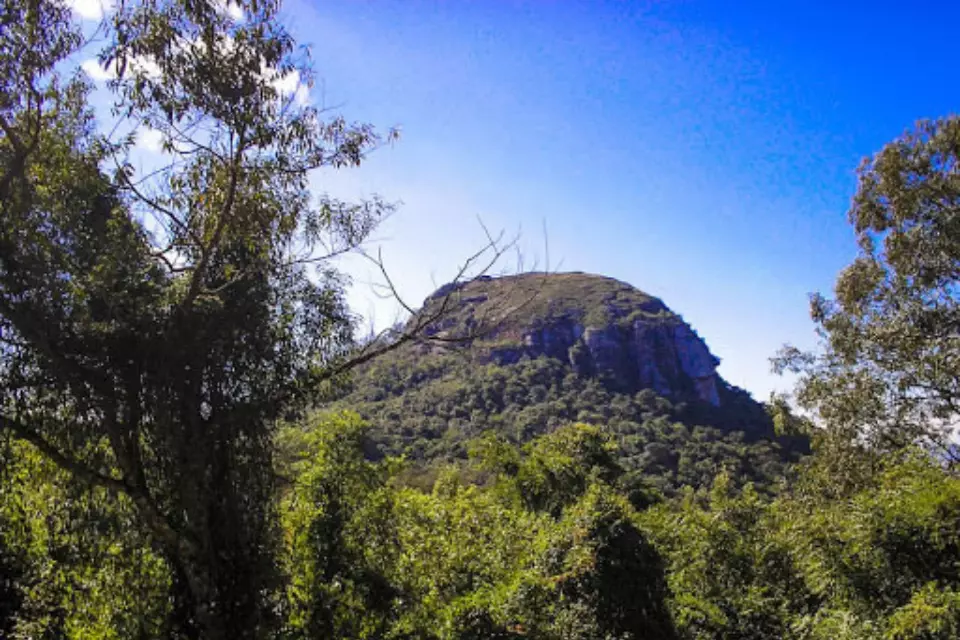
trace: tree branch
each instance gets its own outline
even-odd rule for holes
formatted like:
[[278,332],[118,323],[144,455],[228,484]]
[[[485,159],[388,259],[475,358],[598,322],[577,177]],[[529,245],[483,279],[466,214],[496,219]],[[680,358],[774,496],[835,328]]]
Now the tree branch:
[[213,253],[218,246],[229,221],[231,211],[235,201],[241,168],[241,162],[245,148],[244,134],[242,132],[238,134],[237,146],[233,154],[230,178],[227,189],[226,197],[209,244],[205,246],[200,245],[201,255],[192,275],[188,291],[182,304],[185,309],[199,293],[204,271]]
[[128,493],[128,486],[123,480],[96,471],[60,451],[41,436],[21,422],[0,414],[0,428],[11,431],[14,436],[31,444],[56,465],[90,485],[102,487],[113,492]]

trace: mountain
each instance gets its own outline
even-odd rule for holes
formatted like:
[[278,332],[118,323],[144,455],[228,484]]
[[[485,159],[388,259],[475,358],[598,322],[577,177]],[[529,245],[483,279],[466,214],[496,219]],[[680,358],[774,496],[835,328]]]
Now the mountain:
[[425,301],[424,308],[429,310],[452,293],[455,310],[429,332],[432,336],[456,337],[476,333],[477,339],[468,342],[475,352],[501,364],[511,364],[526,358],[549,357],[566,362],[580,375],[600,378],[611,389],[628,392],[651,389],[664,397],[701,400],[715,406],[721,404],[719,389],[726,386],[715,370],[719,361],[693,329],[659,299],[615,279],[580,273],[528,274],[499,278],[483,278],[469,282],[458,288],[452,285],[442,287]]
[[471,441],[489,432],[519,444],[570,422],[583,422],[606,426],[615,436],[623,464],[669,494],[685,485],[702,486],[723,469],[739,481],[751,481],[771,489],[805,448],[802,441],[777,438],[766,409],[746,392],[727,383],[717,372],[718,359],[688,323],[659,299],[613,278],[580,273],[543,274],[534,273],[503,277],[486,277],[455,285],[445,285],[429,296],[406,328],[421,327],[425,339],[401,346],[356,373],[348,393],[334,404],[360,413],[371,425],[377,454],[402,454],[424,468],[465,458]]

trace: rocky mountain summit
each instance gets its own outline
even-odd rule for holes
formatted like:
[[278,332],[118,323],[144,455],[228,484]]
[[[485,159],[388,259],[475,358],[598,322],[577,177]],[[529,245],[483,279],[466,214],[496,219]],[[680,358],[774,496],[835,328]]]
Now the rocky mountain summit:
[[658,299],[613,278],[581,273],[540,274],[532,273],[514,276],[482,278],[458,286],[446,285],[426,299],[422,313],[438,312],[438,305],[447,305],[441,319],[429,327],[427,334],[444,342],[431,341],[426,349],[461,349],[466,345],[475,357],[500,364],[512,364],[526,358],[549,357],[568,363],[578,375],[599,378],[609,389],[628,393],[650,388],[663,397],[678,400],[697,399],[719,407],[725,385],[716,371],[719,361],[690,325]]
[[717,372],[718,360],[687,322],[658,299],[616,279],[580,273],[530,274],[476,279],[463,284],[443,286],[427,298],[405,328],[427,338],[399,346],[357,370],[333,408],[355,411],[370,425],[370,456],[402,455],[428,476],[446,463],[466,460],[477,440],[494,436],[519,445],[573,423],[596,425],[616,435],[619,465],[650,480],[668,494],[683,486],[706,486],[721,468],[768,487],[805,445],[778,437],[765,407],[744,391],[726,383]]

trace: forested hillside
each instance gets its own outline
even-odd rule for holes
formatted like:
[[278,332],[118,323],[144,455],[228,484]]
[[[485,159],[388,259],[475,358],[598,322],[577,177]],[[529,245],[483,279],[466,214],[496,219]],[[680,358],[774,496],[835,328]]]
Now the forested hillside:
[[[814,352],[787,346],[773,359],[776,369],[796,374],[796,392],[760,403],[722,379],[706,342],[666,303],[617,280],[581,274],[487,274],[514,248],[489,232],[446,285],[390,332],[361,342],[338,258],[349,252],[367,257],[392,286],[384,261],[363,247],[394,207],[380,198],[350,202],[313,191],[317,176],[363,165],[370,154],[397,137],[302,97],[313,76],[309,58],[284,27],[278,3],[257,1],[133,0],[110,6],[96,29],[80,26],[68,5],[54,0],[0,0],[0,637],[21,639],[412,639],[647,640],[950,640],[960,637],[960,479],[954,433],[960,399],[960,117],[921,122],[862,163],[848,216],[857,240],[856,259],[839,274],[832,293],[812,296],[810,316],[820,340]],[[159,140],[161,167],[139,162],[135,147],[143,132]]]
[[[683,486],[705,487],[723,470],[739,485],[749,481],[771,493],[789,474],[789,468],[808,448],[805,437],[777,435],[769,411],[745,392],[727,384],[714,371],[715,358],[685,324],[660,301],[616,280],[583,274],[532,274],[483,280],[460,287],[449,302],[451,311],[440,324],[447,341],[430,340],[442,329],[428,325],[424,339],[403,346],[356,370],[346,395],[331,406],[355,411],[368,422],[380,455],[402,455],[424,469],[466,458],[470,441],[492,432],[518,445],[574,422],[603,425],[617,441],[619,460],[633,476],[672,496]],[[701,370],[712,389],[704,400],[683,367],[675,344],[679,343],[688,362],[698,357],[708,365]],[[611,347],[591,338],[604,332]],[[616,358],[603,360],[611,352]]]

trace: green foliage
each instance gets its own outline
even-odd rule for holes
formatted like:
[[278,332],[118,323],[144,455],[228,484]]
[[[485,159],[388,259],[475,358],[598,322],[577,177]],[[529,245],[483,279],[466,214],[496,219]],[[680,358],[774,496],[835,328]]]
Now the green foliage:
[[[33,446],[76,481],[118,496],[134,537],[156,551],[176,580],[174,613],[184,633],[217,638],[262,635],[275,623],[272,599],[277,591],[275,493],[271,465],[274,425],[303,406],[306,393],[339,372],[352,345],[353,320],[344,303],[344,279],[326,265],[310,274],[308,266],[359,244],[391,207],[379,201],[348,203],[311,196],[309,171],[357,165],[381,139],[368,125],[353,125],[280,93],[275,81],[286,76],[310,80],[310,72],[278,18],[277,2],[240,2],[245,18],[237,22],[210,1],[167,0],[119,3],[102,28],[100,62],[117,72],[109,85],[117,115],[116,138],[97,133],[85,82],[72,71],[84,40],[65,3],[49,0],[1,0],[0,9],[0,319],[0,427]],[[140,176],[128,157],[136,132],[147,126],[160,133],[168,164]]]
[[[517,344],[521,337],[513,328],[535,326],[551,319],[561,317],[574,320],[588,327],[606,326],[613,320],[625,320],[629,310],[647,309],[650,315],[667,314],[666,308],[661,301],[625,283],[613,279],[573,272],[575,273],[530,273],[496,278],[481,278],[455,290],[454,307],[443,324],[455,333],[462,335],[464,328],[474,326],[488,330],[497,328],[498,337],[490,338],[478,333],[478,342],[488,347],[491,340],[505,340],[507,344]],[[425,301],[425,310],[441,301],[448,291],[446,285]]]
[[803,491],[766,501],[749,488],[733,493],[722,476],[710,492],[689,492],[683,500],[657,505],[641,517],[653,534],[653,541],[668,559],[667,574],[672,594],[669,603],[678,626],[691,638],[946,638],[956,622],[956,590],[960,584],[960,530],[957,526],[960,503],[960,482],[923,456],[887,462],[875,485],[841,501],[826,493]]
[[960,594],[954,589],[940,589],[936,583],[930,583],[921,590],[914,593],[909,603],[900,609],[891,616],[890,625],[886,635],[892,640],[945,640],[960,636]]
[[672,593],[671,606],[677,624],[689,638],[704,639],[710,638],[755,639],[788,636],[791,614],[807,610],[802,582],[791,564],[788,549],[773,534],[767,520],[773,508],[749,486],[740,494],[733,493],[728,477],[720,475],[712,488],[698,492],[690,491],[680,500],[657,506],[644,514],[643,522],[651,529],[655,543],[668,559],[668,581]]
[[290,475],[291,486],[282,505],[283,525],[287,535],[286,571],[288,575],[288,633],[300,637],[380,637],[394,594],[393,589],[368,561],[364,545],[375,533],[357,528],[392,526],[392,522],[377,518],[388,467],[367,462],[363,456],[364,427],[355,416],[344,414],[317,420],[308,429],[288,428],[279,434],[281,457],[288,456],[289,460],[281,464],[282,472]]
[[[785,351],[778,364],[800,372],[800,417],[784,399],[772,399],[768,415],[743,392],[723,386],[720,406],[672,403],[648,390],[635,393],[574,373],[583,349],[564,354],[573,361],[522,358],[522,333],[509,328],[484,341],[483,332],[514,312],[513,329],[559,319],[621,331],[636,321],[679,322],[659,301],[614,280],[576,275],[510,278],[504,298],[485,277],[434,294],[424,307],[451,311],[423,330],[442,339],[475,330],[474,346],[516,354],[495,365],[404,336],[390,356],[372,361],[376,348],[351,359],[353,319],[344,302],[344,279],[324,261],[358,246],[392,208],[378,199],[353,204],[310,195],[310,170],[358,165],[382,140],[373,129],[319,111],[278,90],[277,80],[311,77],[273,2],[241,2],[244,20],[205,0],[145,0],[120,3],[104,26],[100,62],[110,68],[118,137],[100,135],[89,102],[90,86],[69,68],[85,44],[66,4],[52,0],[0,0],[0,636],[15,638],[299,638],[608,640],[651,639],[923,640],[957,638],[960,628],[960,481],[946,463],[956,450],[944,437],[958,410],[957,293],[960,118],[922,124],[863,165],[851,215],[861,254],[838,278],[835,301],[815,296],[812,311],[825,347],[820,355]],[[157,130],[170,163],[147,176],[139,176],[127,157],[139,128]],[[321,413],[300,424],[301,411],[359,362],[368,363],[333,409],[349,406],[358,413]],[[815,455],[800,459],[806,436],[814,443]]]
[[132,638],[179,637],[169,626],[171,597],[175,585],[165,563],[150,548],[150,540],[138,534],[130,501],[100,488],[86,488],[70,481],[70,477],[25,444],[7,441],[3,444],[2,487],[0,493],[0,547],[17,561],[19,569],[10,586],[19,603],[9,619],[4,638]]
[[619,464],[631,473],[639,492],[644,484],[672,496],[681,486],[706,486],[718,472],[726,470],[739,484],[750,481],[773,493],[800,449],[788,440],[785,447],[773,440],[771,420],[757,404],[735,390],[725,390],[723,408],[676,405],[648,390],[633,394],[611,391],[599,381],[576,375],[569,366],[557,360],[543,357],[507,365],[480,365],[454,354],[431,354],[424,358],[409,350],[397,350],[356,373],[351,392],[335,405],[355,410],[371,423],[371,435],[387,455],[404,455],[429,470],[431,464],[465,459],[469,442],[486,434],[496,434],[510,443],[519,444],[575,421],[605,426],[612,434]]
[[523,452],[512,452],[504,442],[488,439],[476,447],[484,457],[478,464],[496,477],[486,487],[465,483],[463,469],[446,468],[427,493],[391,481],[393,462],[370,463],[363,459],[363,429],[354,417],[330,416],[316,422],[308,433],[285,520],[291,552],[292,637],[449,638],[674,638],[669,616],[664,606],[665,586],[660,559],[635,524],[636,512],[604,479],[616,480],[610,442],[597,428],[576,425],[531,443]]
[[514,493],[527,508],[534,511],[544,511],[558,517],[565,507],[582,495],[587,487],[597,482],[612,483],[623,474],[617,459],[617,447],[608,433],[596,427],[582,423],[560,428],[527,444],[520,453],[494,434],[488,434],[472,448],[482,468],[494,470],[500,474],[501,484],[509,484],[508,492]]
[[[586,490],[582,499],[568,509],[559,523],[560,533],[555,535],[549,558],[554,559],[552,584],[556,587],[561,605],[548,614],[556,637],[579,637],[570,633],[569,629],[581,629],[580,637],[625,638],[674,638],[673,624],[665,607],[664,598],[667,592],[663,577],[662,561],[634,521],[635,513],[626,500],[601,483],[594,483]],[[564,552],[561,560],[554,555],[559,549]]]
[[863,163],[859,172],[859,186],[848,215],[858,237],[859,255],[837,278],[833,299],[814,295],[810,311],[822,340],[822,352],[815,355],[788,348],[779,356],[778,367],[801,373],[797,396],[801,405],[815,414],[819,425],[826,429],[829,449],[840,450],[847,443],[883,452],[921,443],[941,448],[941,455],[950,455],[949,431],[957,416],[960,370],[956,353],[959,346],[956,325],[960,307],[957,265],[960,258],[960,177],[956,171],[960,157],[960,118],[955,116],[922,122]]

